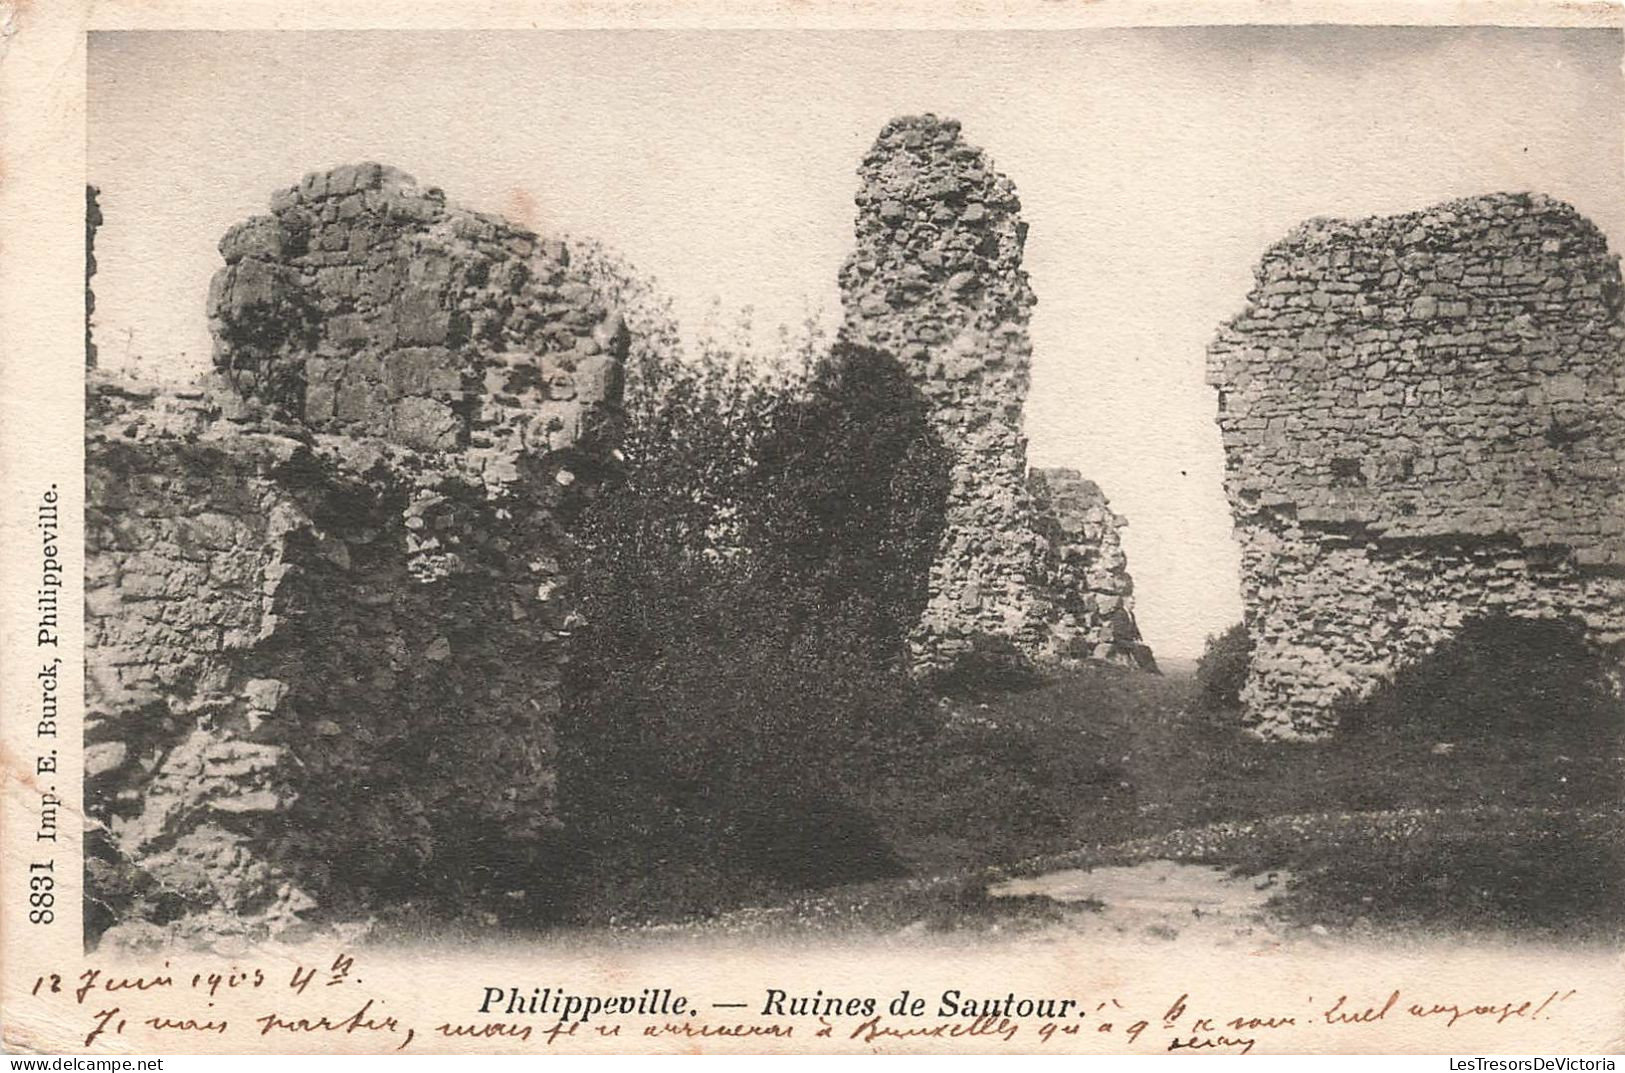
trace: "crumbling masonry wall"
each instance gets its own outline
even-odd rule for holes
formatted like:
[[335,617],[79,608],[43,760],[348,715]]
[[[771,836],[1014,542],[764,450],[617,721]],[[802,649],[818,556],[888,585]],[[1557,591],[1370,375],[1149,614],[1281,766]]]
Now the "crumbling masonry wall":
[[99,188],[86,184],[85,308],[85,362],[87,369],[96,367],[98,353],[93,334],[93,318],[95,307],[95,299],[92,287],[92,279],[98,270],[95,255],[95,238],[98,230],[104,221],[99,202]]
[[[927,115],[895,119],[886,125],[859,168],[855,250],[841,270],[845,339],[891,355],[901,362],[927,401],[939,436],[954,451],[943,538],[931,570],[929,602],[911,641],[916,665],[924,670],[947,665],[982,636],[1006,640],[1034,659],[1097,658],[1150,666],[1150,656],[1132,623],[1131,589],[1114,536],[1120,520],[1107,512],[1090,525],[1043,515],[1030,488],[1022,414],[1029,383],[1031,348],[1027,325],[1035,298],[1021,261],[1026,232],[1014,183],[994,169],[983,152],[962,139],[958,122]],[[1100,530],[1112,518],[1112,552],[1101,555],[1079,535]],[[1118,574],[1108,581],[1101,578],[1107,561]],[[1076,586],[1091,575],[1098,588]]]
[[88,880],[92,919],[119,920],[123,939],[261,937],[398,901],[451,897],[525,913],[546,896],[547,843],[554,828],[552,735],[568,616],[569,519],[614,443],[626,333],[619,320],[571,270],[562,247],[455,205],[392,169],[364,164],[313,175],[272,199],[273,212],[230,230],[209,299],[219,373],[199,390],[161,391],[93,378],[87,412],[87,812],[97,829]]
[[1047,619],[1047,653],[1062,656],[1100,658],[1152,670],[1156,667],[1150,648],[1142,642],[1133,614],[1133,582],[1121,544],[1120,532],[1127,520],[1114,512],[1096,483],[1085,479],[1079,471],[1065,468],[1034,468],[1029,472],[1028,487],[1033,502],[1034,524],[1043,554],[1039,575],[1039,590],[1047,595],[1050,606]]
[[1243,700],[1255,725],[1269,734],[1314,734],[1329,727],[1338,697],[1364,695],[1397,667],[1423,654],[1477,614],[1579,618],[1602,646],[1625,643],[1625,403],[1620,271],[1601,232],[1567,205],[1542,196],[1491,195],[1393,217],[1305,223],[1264,254],[1246,310],[1222,328],[1209,350],[1208,382],[1218,389],[1218,417],[1226,458],[1226,488],[1241,546],[1245,619],[1256,646]]
[[271,197],[272,215],[254,217],[228,231],[219,245],[227,265],[212,280],[208,305],[215,342],[214,364],[245,394],[282,409],[316,431],[377,438],[429,452],[453,451],[494,486],[516,478],[515,460],[526,454],[590,445],[612,432],[614,409],[599,400],[619,397],[626,329],[619,314],[606,314],[592,285],[570,272],[565,244],[541,239],[494,216],[447,205],[443,194],[392,168],[365,164],[312,175]]

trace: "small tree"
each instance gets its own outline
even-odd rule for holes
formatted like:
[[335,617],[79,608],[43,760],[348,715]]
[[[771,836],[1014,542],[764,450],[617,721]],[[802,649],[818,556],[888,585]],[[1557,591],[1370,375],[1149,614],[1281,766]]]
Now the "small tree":
[[575,632],[560,731],[560,799],[566,826],[577,838],[578,868],[600,912],[615,911],[602,892],[620,891],[623,911],[712,907],[759,892],[884,874],[897,867],[865,808],[866,786],[885,775],[893,747],[928,720],[931,706],[902,669],[903,637],[920,610],[947,489],[947,452],[935,440],[907,377],[886,356],[842,346],[809,361],[810,346],[762,363],[742,345],[709,338],[694,358],[647,362],[629,401],[624,471],[602,488],[580,518],[576,602],[586,623]]
[[1196,679],[1202,703],[1210,709],[1232,709],[1240,706],[1240,692],[1246,683],[1253,649],[1253,642],[1244,624],[1239,622],[1217,636],[1209,635],[1202,655],[1197,662]]

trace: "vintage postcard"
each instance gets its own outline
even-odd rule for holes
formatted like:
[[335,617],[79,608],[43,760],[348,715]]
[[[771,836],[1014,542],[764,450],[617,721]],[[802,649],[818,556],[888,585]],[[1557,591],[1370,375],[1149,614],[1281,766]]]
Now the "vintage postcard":
[[0,4],[4,808],[0,839],[0,1030],[10,1055],[728,1053],[1527,1054],[1608,1070],[1625,1039],[1625,109],[1625,15],[1618,4],[796,4],[171,2]]

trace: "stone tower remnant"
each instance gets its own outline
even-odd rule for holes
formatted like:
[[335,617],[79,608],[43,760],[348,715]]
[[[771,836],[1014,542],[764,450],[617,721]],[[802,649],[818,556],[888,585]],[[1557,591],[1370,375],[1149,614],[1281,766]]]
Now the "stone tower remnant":
[[126,933],[144,928],[184,940],[272,934],[311,920],[342,919],[348,902],[430,896],[410,884],[494,871],[480,862],[535,859],[542,884],[554,820],[552,734],[570,612],[567,598],[570,515],[615,442],[626,334],[620,318],[571,267],[563,247],[493,217],[460,208],[396,170],[369,163],[314,174],[272,197],[272,211],[228,230],[208,299],[218,375],[202,390],[161,391],[99,377],[90,383],[86,460],[87,808],[94,833],[88,888]]
[[1113,512],[1097,484],[1084,478],[1078,470],[1063,468],[1032,468],[1027,481],[1042,555],[1039,574],[1041,592],[1047,600],[1045,649],[1039,655],[1048,658],[1094,658],[1150,670],[1156,667],[1150,648],[1142,642],[1133,614],[1133,582],[1121,544],[1121,531],[1127,524],[1126,518]]
[[[1122,520],[1108,511],[1097,489],[1083,495],[1078,477],[1029,476],[1022,419],[1032,357],[1028,323],[1035,296],[1020,262],[1027,229],[1013,182],[993,168],[983,151],[961,139],[959,122],[926,114],[889,121],[859,168],[855,249],[841,270],[845,339],[894,356],[918,386],[942,441],[954,451],[944,533],[931,573],[928,604],[911,642],[917,667],[945,667],[983,638],[997,638],[1038,659],[1098,658],[1135,665],[1153,665],[1132,618],[1132,589],[1115,537]],[[1045,516],[1039,500],[1094,516]]]
[[1261,733],[1311,736],[1329,729],[1339,697],[1360,696],[1480,614],[1579,619],[1600,645],[1625,645],[1625,343],[1619,266],[1600,231],[1567,205],[1544,196],[1499,194],[1451,202],[1400,216],[1306,222],[1265,253],[1245,310],[1221,329],[1208,352],[1208,382],[1218,390],[1218,420],[1226,457],[1225,485],[1241,547],[1245,620],[1256,646],[1243,701]]

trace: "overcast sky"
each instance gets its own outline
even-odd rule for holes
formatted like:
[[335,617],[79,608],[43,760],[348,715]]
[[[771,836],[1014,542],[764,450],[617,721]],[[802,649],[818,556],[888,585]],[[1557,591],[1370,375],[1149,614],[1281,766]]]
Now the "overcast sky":
[[92,33],[88,58],[90,179],[101,186],[105,224],[97,239],[97,339],[105,366],[138,359],[151,376],[180,377],[207,367],[209,342],[203,307],[220,233],[307,171],[366,159],[397,165],[467,206],[504,213],[542,231],[600,238],[657,279],[692,325],[718,296],[727,307],[754,306],[758,324],[799,323],[809,308],[836,313],[835,274],[850,245],[856,164],[891,115],[929,111],[952,116],[1017,184],[1030,228],[1027,263],[1036,293],[1033,389],[1026,408],[1033,463],[1081,468],[1131,521],[1125,538],[1143,632],[1159,655],[1187,656],[1240,615],[1236,554],[1222,492],[1213,393],[1202,383],[1204,348],[1219,322],[1240,309],[1261,251],[1304,218],[1409,211],[1447,198],[1501,190],[1541,190],[1574,203],[1620,244],[1625,225],[1620,31],[1303,28],[1034,32]]

